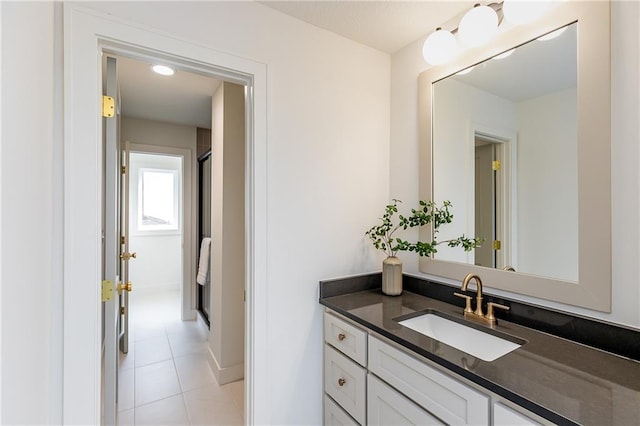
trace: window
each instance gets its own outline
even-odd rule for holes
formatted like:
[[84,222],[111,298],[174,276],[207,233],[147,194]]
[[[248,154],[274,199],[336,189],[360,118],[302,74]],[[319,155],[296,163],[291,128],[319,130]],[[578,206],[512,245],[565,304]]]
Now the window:
[[166,169],[160,169],[140,168],[138,178],[138,202],[137,227],[139,231],[154,231],[179,230],[179,203],[178,170]]

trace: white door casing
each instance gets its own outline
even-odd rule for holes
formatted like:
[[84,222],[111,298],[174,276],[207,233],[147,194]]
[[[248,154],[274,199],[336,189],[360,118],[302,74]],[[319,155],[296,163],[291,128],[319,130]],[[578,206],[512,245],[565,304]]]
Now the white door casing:
[[110,50],[150,57],[160,57],[178,66],[211,74],[219,78],[245,85],[247,90],[246,117],[246,296],[245,421],[249,424],[268,424],[270,419],[268,358],[267,345],[267,228],[266,65],[243,58],[215,51],[198,44],[175,38],[168,34],[126,22],[71,4],[64,4],[64,95],[65,99],[64,122],[64,161],[65,165],[64,188],[64,299],[63,424],[98,424],[100,420],[101,391],[100,386],[101,309],[100,294],[101,260],[101,186],[102,152],[101,147],[102,125],[100,115],[101,81],[101,50],[107,46]]

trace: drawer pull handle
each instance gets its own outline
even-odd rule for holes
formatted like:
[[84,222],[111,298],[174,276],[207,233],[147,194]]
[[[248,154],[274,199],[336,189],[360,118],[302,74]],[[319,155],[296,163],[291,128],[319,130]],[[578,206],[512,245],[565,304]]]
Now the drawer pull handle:
[[338,384],[340,387],[344,386],[345,382],[346,383],[345,379],[341,378],[338,379]]
[[347,336],[343,333],[339,333],[337,337],[339,341],[343,341],[346,337]]

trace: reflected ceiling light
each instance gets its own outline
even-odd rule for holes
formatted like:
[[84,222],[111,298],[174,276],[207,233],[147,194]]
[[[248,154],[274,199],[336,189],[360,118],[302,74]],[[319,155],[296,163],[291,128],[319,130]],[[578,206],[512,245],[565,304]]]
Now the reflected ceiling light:
[[476,67],[474,66],[470,67],[469,67],[456,73],[456,75],[464,75],[469,73]]
[[469,10],[463,17],[459,25],[458,31],[461,42],[465,45],[471,47],[479,46],[486,43],[495,36],[498,28],[498,17],[496,11],[492,8],[488,6],[483,6],[476,4],[473,9]]
[[515,49],[511,49],[501,54],[495,56],[494,59],[502,59],[506,58],[510,56],[514,53]]
[[545,41],[551,40],[556,38],[562,34],[566,29],[568,27],[563,27],[551,32],[538,38],[538,40]]
[[502,9],[506,19],[514,24],[524,24],[532,22],[540,17],[547,12],[551,5],[549,1],[531,0],[504,0]]
[[153,64],[152,69],[155,73],[166,76],[170,76],[174,74],[175,72],[173,69],[167,66],[163,65],[154,65]]
[[423,45],[423,56],[425,61],[433,65],[439,65],[446,62],[456,55],[457,51],[457,42],[455,36],[450,32],[439,27],[433,33],[428,36]]

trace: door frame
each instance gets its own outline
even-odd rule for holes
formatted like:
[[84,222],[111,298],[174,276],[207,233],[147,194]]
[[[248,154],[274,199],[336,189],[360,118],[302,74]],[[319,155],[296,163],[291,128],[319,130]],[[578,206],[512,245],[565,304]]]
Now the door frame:
[[181,203],[182,207],[181,217],[182,225],[182,282],[180,294],[181,320],[196,320],[195,297],[195,280],[194,273],[196,266],[194,253],[195,229],[194,223],[196,219],[194,205],[195,178],[197,171],[192,167],[194,154],[191,149],[137,143],[130,141],[130,153],[153,154],[179,157],[183,158],[182,173]]
[[[469,125],[469,137],[467,146],[468,154],[468,162],[467,166],[470,171],[467,177],[469,188],[475,188],[475,142],[478,137],[494,143],[496,148],[496,158],[501,161],[502,166],[501,171],[496,181],[496,191],[501,193],[496,209],[497,223],[495,231],[497,239],[503,241],[504,246],[510,249],[497,252],[496,258],[496,267],[512,266],[517,268],[517,229],[514,225],[517,217],[517,149],[517,134],[514,130],[493,125],[487,125],[471,121]],[[470,222],[475,221],[474,205],[475,190],[468,193],[467,205],[468,229],[475,229],[475,224]]]
[[245,420],[248,424],[267,424],[270,420],[269,394],[267,296],[267,65],[207,48],[200,43],[189,41],[77,5],[64,3],[64,209],[63,260],[64,285],[63,296],[63,424],[99,424],[101,411],[101,330],[102,326],[100,292],[101,254],[101,173],[102,155],[101,80],[101,53],[104,49],[145,58],[160,58],[178,66],[244,85],[246,94],[245,113],[246,132],[245,245],[246,298],[245,321]]

